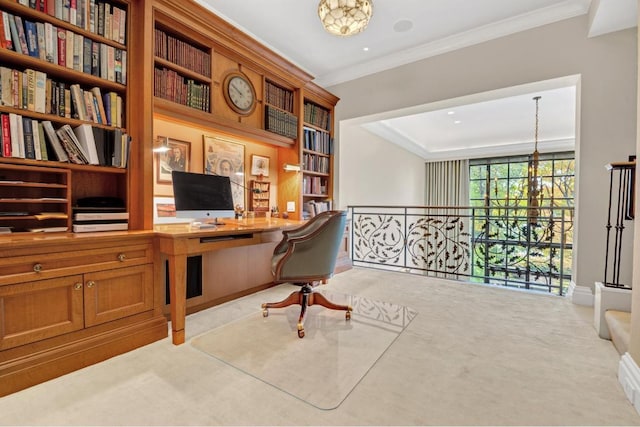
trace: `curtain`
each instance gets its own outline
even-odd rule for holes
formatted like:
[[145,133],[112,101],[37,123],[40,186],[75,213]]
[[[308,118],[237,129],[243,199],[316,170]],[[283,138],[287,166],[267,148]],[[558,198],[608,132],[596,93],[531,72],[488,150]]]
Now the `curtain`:
[[[469,206],[469,163],[468,159],[426,163],[426,188],[425,202],[426,206],[439,207],[435,209],[431,208],[426,209],[427,218],[435,221],[427,220],[428,227],[435,227],[425,234],[425,246],[433,250],[427,250],[425,269],[429,270],[436,268],[438,273],[431,272],[427,274],[450,279],[459,279],[459,274],[470,274],[467,262],[470,258],[465,255],[462,259],[456,256],[466,253],[466,249],[470,247],[468,209],[454,209],[453,207]],[[431,241],[429,246],[427,240]]]
[[462,160],[457,160],[434,162],[426,163],[426,191],[425,202],[426,206],[469,206],[469,162],[467,158]]

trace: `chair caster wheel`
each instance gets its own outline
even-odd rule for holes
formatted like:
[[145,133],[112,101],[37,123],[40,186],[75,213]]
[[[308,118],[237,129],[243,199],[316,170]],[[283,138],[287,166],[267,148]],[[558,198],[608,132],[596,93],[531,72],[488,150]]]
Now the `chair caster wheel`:
[[305,334],[304,329],[299,329],[298,332],[298,337],[300,338],[304,338]]
[[263,309],[262,312],[263,317],[268,317],[268,309]]
[[351,313],[350,311],[346,311],[345,318],[346,320],[350,320],[351,318]]

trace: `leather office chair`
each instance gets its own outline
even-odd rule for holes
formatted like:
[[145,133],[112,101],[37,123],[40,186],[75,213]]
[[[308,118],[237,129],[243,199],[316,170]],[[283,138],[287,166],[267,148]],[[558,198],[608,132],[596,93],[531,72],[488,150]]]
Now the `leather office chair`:
[[279,302],[262,304],[263,316],[267,317],[269,308],[281,308],[296,304],[302,306],[297,326],[299,338],[304,338],[304,323],[307,307],[313,305],[319,305],[334,310],[346,310],[346,319],[350,320],[352,308],[347,305],[340,305],[332,303],[321,294],[314,291],[314,286],[320,282],[325,283],[333,274],[337,256],[345,228],[347,211],[327,211],[317,215],[302,226],[296,229],[283,231],[284,237],[274,250],[272,261],[272,271],[274,278],[274,283],[290,282],[301,286],[300,290],[292,293],[285,299]]

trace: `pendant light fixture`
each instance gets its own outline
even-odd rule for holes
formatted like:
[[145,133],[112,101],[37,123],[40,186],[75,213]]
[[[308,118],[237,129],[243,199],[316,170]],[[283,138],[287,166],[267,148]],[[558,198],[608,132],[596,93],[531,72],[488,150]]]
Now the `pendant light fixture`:
[[539,120],[539,101],[542,96],[537,96],[532,99],[535,101],[535,121],[534,144],[534,148],[529,169],[528,207],[529,205],[528,216],[529,224],[533,225],[537,224],[537,220],[539,215],[539,208],[542,203],[542,195],[540,179],[538,175],[539,161],[538,142]]
[[325,30],[334,35],[347,37],[362,32],[366,27],[372,15],[372,0],[320,0],[318,8],[318,14]]

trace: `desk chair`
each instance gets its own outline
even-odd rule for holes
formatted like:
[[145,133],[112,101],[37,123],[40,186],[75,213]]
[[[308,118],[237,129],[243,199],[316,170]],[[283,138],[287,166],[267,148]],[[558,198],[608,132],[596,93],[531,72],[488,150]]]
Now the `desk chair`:
[[315,216],[301,227],[283,232],[283,240],[275,247],[272,262],[272,272],[275,284],[289,282],[301,286],[300,290],[292,293],[285,299],[279,302],[262,304],[263,316],[267,317],[269,308],[281,308],[296,304],[302,306],[297,326],[299,338],[303,338],[305,334],[303,326],[307,307],[316,304],[334,310],[346,310],[346,319],[350,320],[352,308],[347,305],[340,305],[332,303],[321,294],[314,291],[314,286],[321,282],[325,283],[333,274],[338,251],[344,234],[346,219],[346,211],[326,211]]

